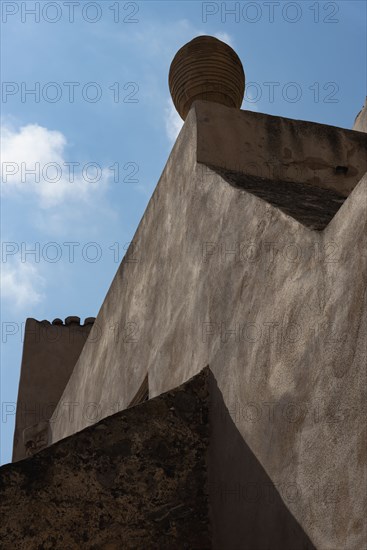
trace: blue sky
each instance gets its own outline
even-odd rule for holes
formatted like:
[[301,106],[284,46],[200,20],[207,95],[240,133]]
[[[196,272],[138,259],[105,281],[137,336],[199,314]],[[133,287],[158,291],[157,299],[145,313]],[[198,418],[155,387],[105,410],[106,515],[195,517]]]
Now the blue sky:
[[[320,2],[170,2],[118,2],[114,1],[88,2],[74,2],[74,21],[67,2],[2,2],[2,87],[1,108],[2,142],[2,332],[1,397],[2,409],[0,463],[10,462],[15,416],[6,413],[16,401],[22,348],[21,325],[27,317],[51,320],[76,315],[82,318],[96,316],[128,243],[132,238],[158,180],[182,123],[171,104],[167,81],[170,62],[181,45],[200,34],[214,35],[233,45],[243,63],[248,87],[242,108],[282,116],[351,128],[356,115],[363,105],[366,93],[366,4],[362,1]],[[35,167],[40,181],[26,171]],[[39,8],[39,17],[28,12]]]

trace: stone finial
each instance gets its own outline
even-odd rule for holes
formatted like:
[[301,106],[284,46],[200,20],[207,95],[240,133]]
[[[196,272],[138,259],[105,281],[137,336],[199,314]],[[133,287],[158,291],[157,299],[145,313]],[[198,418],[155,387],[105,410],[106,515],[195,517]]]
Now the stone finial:
[[171,64],[169,74],[169,87],[173,102],[181,118],[185,119],[193,102],[198,99],[210,101],[239,109],[243,101],[245,86],[245,76],[242,64],[236,52],[225,43],[211,36],[199,36],[184,45],[176,54]]

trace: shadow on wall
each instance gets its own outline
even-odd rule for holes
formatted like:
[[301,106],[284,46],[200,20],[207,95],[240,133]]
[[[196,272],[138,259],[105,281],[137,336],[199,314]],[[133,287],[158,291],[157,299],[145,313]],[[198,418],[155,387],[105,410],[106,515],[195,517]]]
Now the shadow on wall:
[[[209,487],[213,541],[213,550],[225,549],[230,550],[317,550],[284,503],[278,491],[265,471],[242,437],[231,417],[213,375],[210,370],[211,420],[211,432],[209,454]],[[291,483],[288,489],[292,490]]]

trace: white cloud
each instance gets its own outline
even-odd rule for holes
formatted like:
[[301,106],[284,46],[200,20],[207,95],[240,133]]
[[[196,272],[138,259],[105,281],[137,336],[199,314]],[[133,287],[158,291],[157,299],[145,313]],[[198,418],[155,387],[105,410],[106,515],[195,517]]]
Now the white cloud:
[[167,136],[172,144],[174,143],[183,125],[183,121],[178,113],[175,108],[171,98],[167,99],[167,105],[165,109],[165,127]]
[[[172,55],[176,53],[179,48],[189,41],[198,36],[209,35],[213,36],[233,47],[234,40],[228,33],[221,31],[212,33],[196,27],[188,19],[180,19],[168,25],[155,21],[145,25],[136,31],[135,35],[123,35],[119,34],[118,38],[120,41],[133,40],[139,45],[143,48],[144,56],[163,56],[172,59]],[[146,47],[149,43],[149,48]]]
[[[245,91],[245,96],[242,104],[241,109],[256,112],[260,111],[259,110],[259,103],[261,96],[261,91],[260,89],[260,94],[257,88],[257,84],[256,83],[252,83]],[[253,90],[254,86],[256,88],[256,92],[255,94]]]
[[244,100],[244,101],[241,107],[242,110],[246,110],[255,112],[259,112],[259,108],[257,103]]
[[[64,201],[79,202],[87,199],[93,193],[105,188],[108,178],[107,171],[98,165],[94,166],[81,163],[77,166],[72,166],[65,157],[65,149],[67,145],[67,140],[61,132],[45,128],[35,123],[22,127],[17,131],[7,126],[2,126],[1,158],[2,162],[2,188],[3,192],[31,193],[38,198],[41,208],[47,208],[58,205]],[[30,172],[35,171],[35,175]]]
[[3,299],[9,302],[15,309],[20,310],[33,306],[41,302],[45,298],[42,289],[45,284],[45,279],[40,275],[37,267],[33,264],[18,261],[11,263],[3,263],[1,271],[1,289]]
[[[195,26],[189,20],[182,18],[167,25],[159,21],[150,21],[138,26],[132,33],[116,33],[114,37],[120,46],[128,42],[130,48],[134,43],[133,50],[144,59],[145,64],[147,57],[153,58],[150,63],[151,74],[148,69],[145,73],[145,78],[151,77],[149,84],[144,87],[144,97],[156,105],[160,103],[163,107],[163,112],[165,128],[170,145],[174,143],[182,126],[183,122],[173,106],[172,101],[162,98],[162,80],[157,81],[157,77],[160,73],[161,67],[166,67],[167,72],[173,57],[182,46],[196,37],[208,34],[215,37],[233,47],[234,42],[233,37],[226,32],[221,31],[215,32]],[[160,70],[156,70],[155,59],[159,62]]]
[[224,32],[218,32],[214,34],[214,38],[215,37],[223,42],[224,42],[233,48],[233,39],[228,33]]

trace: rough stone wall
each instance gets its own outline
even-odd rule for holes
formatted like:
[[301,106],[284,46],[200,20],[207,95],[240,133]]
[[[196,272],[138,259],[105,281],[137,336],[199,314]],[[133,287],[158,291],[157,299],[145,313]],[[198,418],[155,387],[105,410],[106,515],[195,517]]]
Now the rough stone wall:
[[0,468],[0,547],[5,550],[87,549],[96,550],[135,550],[144,548],[154,550],[202,550],[211,549],[207,500],[208,396],[208,369],[204,369],[198,376],[173,391],[114,415],[42,451],[30,458]]
[[[201,152],[213,128],[232,117],[230,108],[198,104],[191,110],[132,243],[131,253],[123,260],[100,311],[90,336],[99,332],[99,340],[89,338],[62,397],[61,405],[66,402],[97,403],[102,417],[114,406],[126,408],[148,373],[150,395],[157,395],[184,382],[204,364],[210,364],[228,416],[232,419],[236,432],[230,422],[214,424],[217,444],[210,450],[211,510],[214,533],[213,548],[235,550],[247,546],[253,550],[271,549],[271,535],[274,531],[271,514],[263,515],[267,494],[260,493],[258,501],[246,501],[243,492],[250,481],[242,460],[244,445],[260,464],[257,488],[264,490],[262,480],[271,479],[277,495],[317,550],[359,550],[365,545],[366,469],[365,393],[366,331],[365,283],[367,278],[366,251],[366,175],[358,183],[355,179],[365,162],[365,134],[305,123],[308,139],[303,152],[314,151],[312,127],[321,149],[333,135],[337,148],[328,147],[328,169],[340,165],[349,169],[340,173],[345,202],[324,229],[315,231],[245,189],[230,185],[218,172],[198,163],[198,138]],[[51,423],[54,442],[88,425],[80,411],[73,419],[55,413]],[[302,159],[296,121],[289,126],[287,145],[295,159]],[[226,133],[213,151],[207,150],[207,161],[219,156],[221,142],[226,149]],[[285,542],[278,541],[278,549],[295,550],[291,535],[285,535]],[[251,142],[238,136],[246,162],[246,141],[251,154]],[[256,127],[250,124],[245,133],[257,142]],[[230,134],[230,142],[239,155],[235,134]],[[259,536],[255,539],[249,526],[248,517]],[[243,112],[235,125],[240,133]],[[287,122],[277,122],[278,131]],[[311,175],[312,164],[306,170]]]
[[34,319],[27,319],[26,325],[17,404],[13,452],[13,461],[19,460],[46,446],[48,442],[48,423],[63,392],[91,329],[94,318],[87,319],[84,325],[80,325],[80,319],[76,317],[68,317],[64,323],[59,319],[55,319],[52,325],[48,320],[39,322]]

